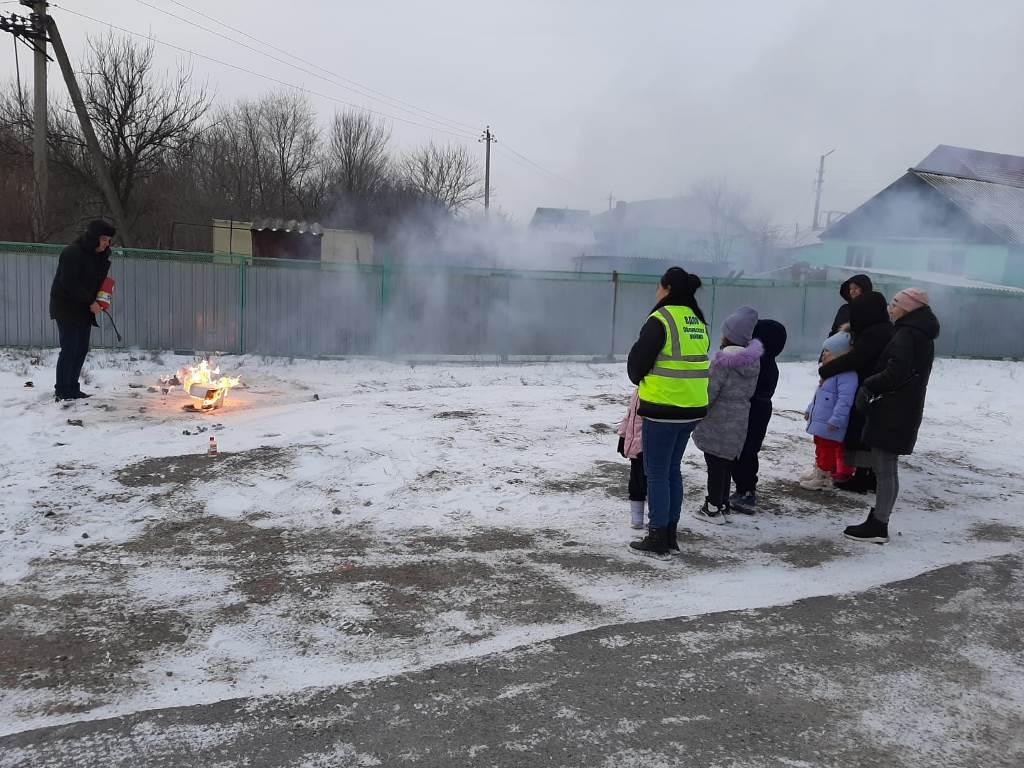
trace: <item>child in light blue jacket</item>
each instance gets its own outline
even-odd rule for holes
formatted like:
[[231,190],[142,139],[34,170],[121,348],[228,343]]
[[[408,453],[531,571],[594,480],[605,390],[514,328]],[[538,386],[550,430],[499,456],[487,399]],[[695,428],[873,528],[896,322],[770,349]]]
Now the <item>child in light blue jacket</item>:
[[[844,458],[844,441],[851,411],[856,397],[859,381],[856,372],[847,371],[822,381],[805,413],[805,418],[808,422],[807,432],[814,436],[816,459],[815,469],[801,479],[800,486],[810,490],[831,490],[835,481],[846,481],[853,473],[854,469],[846,464]],[[828,338],[824,344],[822,356],[823,361],[827,362],[848,353],[851,347],[851,339],[849,333],[841,332]]]

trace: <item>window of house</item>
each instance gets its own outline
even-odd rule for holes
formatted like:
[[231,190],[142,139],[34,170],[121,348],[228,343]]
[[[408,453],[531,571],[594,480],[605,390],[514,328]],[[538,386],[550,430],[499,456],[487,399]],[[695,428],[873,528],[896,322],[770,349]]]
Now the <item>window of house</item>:
[[956,249],[945,249],[943,250],[934,250],[929,253],[928,262],[928,267],[929,271],[950,274],[962,275],[965,271],[966,261],[966,255],[965,251]]
[[846,266],[865,268],[873,267],[873,262],[874,248],[865,246],[848,246],[846,250]]

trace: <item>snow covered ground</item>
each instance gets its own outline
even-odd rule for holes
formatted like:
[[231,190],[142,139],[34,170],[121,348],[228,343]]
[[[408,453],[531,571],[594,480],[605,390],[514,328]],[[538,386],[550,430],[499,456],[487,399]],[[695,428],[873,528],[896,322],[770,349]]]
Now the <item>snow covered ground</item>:
[[[247,387],[232,392],[225,408],[208,415],[183,412],[185,395],[152,393],[146,387],[190,360],[139,353],[95,353],[87,366],[95,398],[66,409],[52,403],[53,352],[0,351],[0,401],[3,407],[0,526],[0,736],[50,724],[351,682],[514,647],[600,625],[788,603],[803,597],[850,592],[908,577],[948,564],[1022,551],[1024,366],[1018,363],[938,361],[918,452],[904,462],[903,490],[886,547],[859,545],[841,538],[842,526],[864,519],[868,497],[804,492],[794,482],[814,454],[801,415],[816,382],[811,364],[785,364],[762,468],[765,513],[718,528],[691,521],[682,557],[665,564],[631,557],[625,487],[629,464],[616,455],[614,430],[631,392],[622,365],[413,366],[375,361],[320,362],[228,357],[220,361],[224,373],[241,375]],[[686,455],[687,510],[699,500],[704,460],[692,445]],[[222,456],[206,457],[209,436],[216,435]]]

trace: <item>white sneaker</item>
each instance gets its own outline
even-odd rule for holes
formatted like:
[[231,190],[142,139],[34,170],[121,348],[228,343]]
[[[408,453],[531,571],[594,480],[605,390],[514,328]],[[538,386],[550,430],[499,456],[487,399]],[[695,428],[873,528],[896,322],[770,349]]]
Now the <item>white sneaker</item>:
[[716,525],[723,525],[728,522],[724,508],[711,506],[707,501],[694,512],[694,517],[699,520]]
[[819,491],[833,490],[834,488],[832,477],[829,473],[819,469],[814,477],[807,481],[800,483],[800,486],[806,490]]

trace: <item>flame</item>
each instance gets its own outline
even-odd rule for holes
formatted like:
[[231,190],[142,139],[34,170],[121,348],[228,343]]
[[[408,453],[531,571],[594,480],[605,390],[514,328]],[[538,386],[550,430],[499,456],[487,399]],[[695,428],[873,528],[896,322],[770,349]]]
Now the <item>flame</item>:
[[177,372],[176,376],[162,383],[166,385],[180,384],[185,392],[194,400],[201,401],[194,406],[201,411],[219,407],[230,389],[241,384],[240,377],[222,376],[218,367],[211,367],[209,360],[203,360],[196,365],[183,368]]

